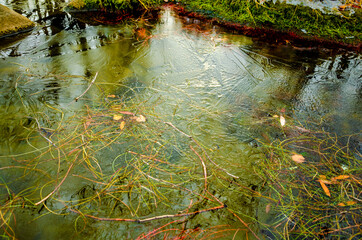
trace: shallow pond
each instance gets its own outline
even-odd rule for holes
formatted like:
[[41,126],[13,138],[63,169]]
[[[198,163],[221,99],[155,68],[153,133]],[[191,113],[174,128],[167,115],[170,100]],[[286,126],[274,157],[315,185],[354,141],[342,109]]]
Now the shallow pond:
[[[263,221],[270,221],[263,204],[255,192],[262,189],[261,182],[253,170],[264,155],[260,148],[260,141],[269,141],[292,133],[293,126],[312,128],[316,126],[340,136],[355,134],[350,141],[361,151],[361,125],[362,63],[361,56],[351,52],[336,54],[331,50],[303,49],[287,45],[268,45],[199,20],[178,16],[168,7],[163,8],[158,19],[141,18],[114,25],[89,25],[60,10],[64,5],[51,1],[0,1],[4,4],[20,11],[39,24],[34,30],[15,41],[0,39],[0,155],[2,218],[7,220],[10,226],[3,225],[3,235],[14,235],[19,239],[115,239],[170,238],[181,233],[191,238],[252,239],[263,234]],[[284,129],[273,115],[284,115],[288,129]],[[141,222],[145,219],[158,216],[167,217]]]

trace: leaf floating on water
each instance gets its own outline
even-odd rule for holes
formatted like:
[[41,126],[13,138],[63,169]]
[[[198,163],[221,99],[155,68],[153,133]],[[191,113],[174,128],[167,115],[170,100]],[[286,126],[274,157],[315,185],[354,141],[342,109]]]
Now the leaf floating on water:
[[267,204],[266,207],[265,212],[268,214],[270,212],[271,208],[271,204]]
[[327,196],[331,197],[331,196],[330,192],[328,188],[322,180],[317,180],[320,184],[322,187],[322,188]]
[[281,126],[284,126],[286,123],[286,121],[284,117],[282,116],[280,116],[280,120]]
[[120,124],[120,130],[123,130],[125,128],[126,122],[124,121],[123,120]]
[[295,154],[292,156],[292,160],[296,162],[297,163],[301,163],[305,162],[305,158],[301,155],[299,154]]
[[121,115],[114,115],[113,118],[113,120],[117,121],[122,119],[124,117]]

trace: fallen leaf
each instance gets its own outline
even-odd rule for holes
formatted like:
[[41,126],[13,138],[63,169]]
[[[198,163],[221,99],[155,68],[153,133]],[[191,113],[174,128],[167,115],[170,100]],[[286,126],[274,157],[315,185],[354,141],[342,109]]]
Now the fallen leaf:
[[137,116],[131,117],[131,119],[136,121],[140,123],[142,122],[146,122],[146,118],[142,115]]
[[119,111],[119,113],[127,115],[136,115],[134,113],[126,111]]
[[323,180],[326,180],[326,176],[324,175],[319,175],[319,178]]
[[331,179],[332,181],[335,180],[341,180],[349,178],[349,176],[347,175],[339,175],[341,176],[334,177]]
[[106,97],[111,98],[116,98],[116,95],[109,95]]
[[122,119],[124,117],[121,115],[114,115],[113,118],[113,120],[117,121]]
[[345,203],[349,206],[353,205],[357,203],[356,201],[348,201]]
[[305,158],[301,155],[299,154],[295,154],[292,156],[292,160],[296,162],[297,163],[301,163],[305,162]]
[[273,118],[278,118],[280,116],[278,115],[273,115]]
[[120,124],[120,130],[123,130],[125,126],[126,122],[124,121],[123,120]]
[[343,204],[345,203],[339,203],[338,206],[342,206],[342,207],[347,205]]
[[271,208],[271,204],[267,204],[266,207],[265,212],[268,214],[270,212]]
[[331,197],[330,191],[329,190],[323,181],[319,180],[317,180],[320,184],[322,187],[322,188],[327,196]]
[[281,126],[284,126],[286,123],[286,121],[284,117],[282,116],[280,116],[280,120]]

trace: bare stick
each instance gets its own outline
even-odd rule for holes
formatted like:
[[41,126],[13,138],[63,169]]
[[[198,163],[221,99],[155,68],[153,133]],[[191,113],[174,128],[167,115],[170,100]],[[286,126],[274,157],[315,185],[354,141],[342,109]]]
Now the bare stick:
[[128,222],[135,222],[140,223],[167,218],[182,217],[200,214],[200,213],[212,211],[221,209],[226,208],[226,205],[222,205],[220,206],[219,206],[207,209],[196,211],[189,213],[178,214],[170,215],[162,215],[149,218],[141,219],[133,219],[113,218],[109,218],[97,217],[92,215],[84,214],[77,210],[69,208],[70,211],[92,219],[103,221],[109,221]]
[[191,150],[198,156],[200,160],[203,167],[204,178],[205,184],[204,182],[205,187],[204,191],[208,190],[207,189],[207,171],[206,166],[203,159],[202,158],[194,149],[190,144],[190,146]]
[[97,77],[98,73],[97,71],[93,79],[87,89],[79,96],[75,98],[76,103],[88,90],[89,90],[94,83]]

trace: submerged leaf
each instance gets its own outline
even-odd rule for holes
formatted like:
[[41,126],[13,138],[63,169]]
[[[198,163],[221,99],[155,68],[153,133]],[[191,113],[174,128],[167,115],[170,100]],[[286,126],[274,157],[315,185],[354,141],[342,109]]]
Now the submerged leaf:
[[328,188],[322,180],[317,180],[320,184],[322,187],[322,188],[327,196],[331,197],[331,196],[330,192]]
[[281,126],[284,126],[286,123],[286,121],[284,117],[282,116],[280,116],[280,120]]
[[131,117],[131,119],[136,121],[140,123],[145,122],[146,122],[146,118],[142,115],[137,116]]
[[113,118],[113,120],[117,121],[122,119],[124,117],[121,115],[114,115]]
[[305,162],[305,158],[301,155],[299,154],[295,154],[292,156],[292,160],[296,162],[297,163],[301,163]]
[[271,204],[267,204],[266,207],[265,212],[268,214],[270,212],[271,208]]
[[349,176],[347,175],[339,175],[341,176],[334,177],[331,179],[332,181],[335,180],[341,180],[349,178]]
[[134,113],[126,111],[119,111],[119,113],[127,115],[136,115]]
[[120,124],[120,130],[123,130],[125,126],[126,122],[124,121],[123,120]]

